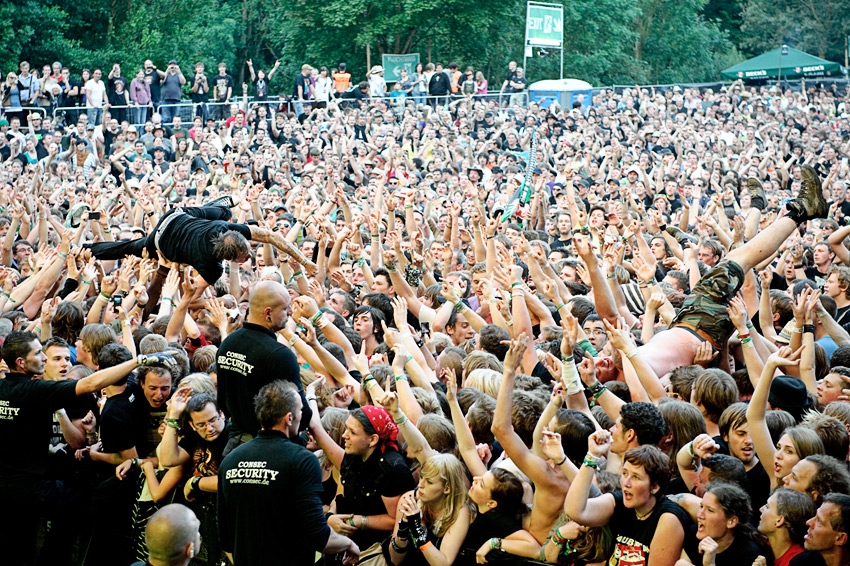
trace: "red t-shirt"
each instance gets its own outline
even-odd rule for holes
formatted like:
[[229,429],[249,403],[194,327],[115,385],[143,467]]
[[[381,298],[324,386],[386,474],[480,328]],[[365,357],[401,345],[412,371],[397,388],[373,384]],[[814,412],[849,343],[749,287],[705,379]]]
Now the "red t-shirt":
[[804,550],[803,546],[795,543],[785,552],[782,556],[775,559],[774,566],[788,566],[791,560],[795,557],[803,552]]

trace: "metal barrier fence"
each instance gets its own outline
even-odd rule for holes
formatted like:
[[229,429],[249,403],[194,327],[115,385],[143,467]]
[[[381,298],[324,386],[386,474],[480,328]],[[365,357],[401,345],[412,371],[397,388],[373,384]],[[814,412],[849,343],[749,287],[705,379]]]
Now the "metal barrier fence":
[[48,108],[37,106],[30,106],[28,107],[3,107],[2,111],[5,116],[17,116],[21,117],[21,122],[25,125],[26,121],[24,117],[28,114],[35,112],[41,113],[43,118],[47,118]]
[[[178,103],[161,103],[157,107],[113,106],[98,109],[79,106],[56,107],[53,111],[53,118],[64,118],[65,124],[74,124],[81,113],[86,113],[92,123],[99,123],[104,110],[108,111],[112,117],[128,121],[132,127],[141,128],[156,110],[162,117],[162,124],[171,124],[174,116],[179,116],[184,123],[191,123],[195,116],[200,116],[204,119],[226,120],[230,115],[230,107],[234,105],[243,106],[241,97],[227,103],[217,102],[195,102],[183,100]],[[515,105],[528,106],[528,92],[510,94],[492,90],[486,94],[472,95],[471,100],[487,102],[494,101],[500,108]],[[249,97],[248,106],[263,104],[277,111],[295,112],[296,101],[289,97],[273,97],[257,102],[253,97]],[[453,95],[444,97],[418,96],[405,96],[405,103],[412,100],[417,104],[437,106],[446,106],[466,97]],[[366,102],[384,101],[392,108],[399,99],[391,96],[367,98]],[[338,103],[356,104],[359,100],[353,99],[335,98]],[[38,110],[46,114],[46,109],[34,106],[33,110]],[[316,100],[304,102],[316,103]]]

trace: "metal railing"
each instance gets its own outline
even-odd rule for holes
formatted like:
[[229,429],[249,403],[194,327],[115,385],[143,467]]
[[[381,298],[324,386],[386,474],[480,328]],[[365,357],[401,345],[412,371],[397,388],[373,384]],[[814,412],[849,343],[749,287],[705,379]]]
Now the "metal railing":
[[47,108],[39,106],[30,106],[26,107],[4,107],[0,108],[0,109],[4,115],[8,115],[12,114],[15,115],[19,114],[23,115],[35,112],[41,113],[43,117],[47,117]]

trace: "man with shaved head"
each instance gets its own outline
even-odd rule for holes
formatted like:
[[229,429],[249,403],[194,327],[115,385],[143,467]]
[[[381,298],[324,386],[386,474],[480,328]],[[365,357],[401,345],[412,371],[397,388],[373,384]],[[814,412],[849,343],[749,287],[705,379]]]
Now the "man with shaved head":
[[[180,504],[169,504],[158,510],[149,520],[145,532],[145,540],[149,555],[147,566],[185,566],[189,564],[195,555],[199,553],[201,543],[200,532],[200,522],[195,515],[192,510]],[[146,566],[141,562],[137,562],[132,566]]]
[[302,429],[306,429],[311,414],[300,379],[300,369],[295,355],[288,346],[279,342],[277,332],[285,327],[290,311],[290,297],[286,288],[276,281],[261,281],[254,286],[249,297],[249,307],[243,327],[230,335],[222,342],[217,354],[218,376],[218,397],[221,408],[231,420],[230,438],[223,454],[227,455],[234,448],[253,438],[260,429],[254,410],[254,398],[263,386],[277,379],[293,382],[302,396],[303,408]]

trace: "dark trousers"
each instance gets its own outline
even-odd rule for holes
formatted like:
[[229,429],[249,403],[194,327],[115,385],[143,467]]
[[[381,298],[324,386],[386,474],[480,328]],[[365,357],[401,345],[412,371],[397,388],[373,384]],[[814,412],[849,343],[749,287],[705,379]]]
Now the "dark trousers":
[[[181,210],[188,215],[203,220],[230,220],[232,211],[222,206],[204,206],[202,207],[188,207],[172,210],[163,215],[150,235],[134,240],[121,240],[114,242],[102,242],[83,245],[90,249],[95,257],[102,260],[119,260],[128,255],[142,257],[142,253],[146,248],[150,257],[155,258],[158,253],[154,244],[156,232],[166,219],[177,210]],[[164,233],[160,238],[168,236]]]
[[[55,480],[29,480],[7,483],[0,485],[0,499],[3,503],[4,512],[0,514],[0,562],[6,566],[21,566],[35,564],[70,564],[73,541],[77,533],[85,503],[84,491],[66,482]],[[35,559],[39,519],[43,517],[48,518],[52,523],[42,546],[38,563]]]

